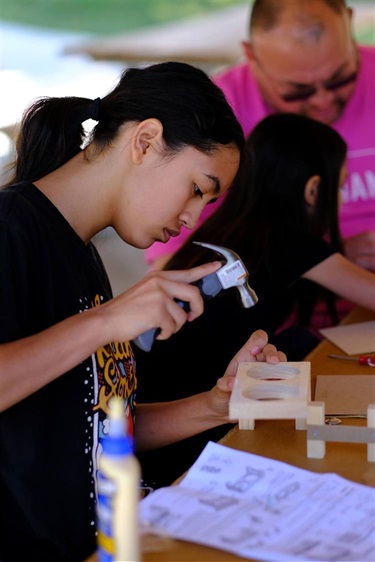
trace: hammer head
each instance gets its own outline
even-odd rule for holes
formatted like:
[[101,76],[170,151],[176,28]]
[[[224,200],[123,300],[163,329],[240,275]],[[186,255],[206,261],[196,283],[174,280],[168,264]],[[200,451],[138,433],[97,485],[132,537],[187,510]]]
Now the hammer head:
[[223,289],[227,289],[231,287],[237,287],[239,293],[241,305],[245,308],[249,308],[253,306],[258,302],[258,298],[255,292],[250,286],[248,282],[249,275],[247,270],[238,254],[227,248],[212,244],[195,241],[193,243],[212,250],[219,254],[220,256],[225,258],[226,262],[215,274],[219,281]]

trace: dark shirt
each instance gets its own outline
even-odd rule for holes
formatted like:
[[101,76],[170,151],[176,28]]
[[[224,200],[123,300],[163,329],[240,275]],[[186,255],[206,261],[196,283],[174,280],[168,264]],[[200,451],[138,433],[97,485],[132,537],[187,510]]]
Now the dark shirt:
[[[255,330],[264,329],[272,339],[277,330],[288,317],[305,283],[301,275],[334,253],[334,249],[323,240],[310,237],[301,237],[292,231],[286,232],[273,244],[274,252],[271,271],[264,264],[248,280],[260,299],[256,305],[248,309],[242,308],[235,287],[224,291],[206,303],[204,313],[191,323],[186,323],[181,330],[165,341],[155,341],[150,352],[144,352],[135,348],[139,385],[137,398],[139,403],[146,402],[168,401],[186,397],[211,389],[223,374],[230,361]],[[232,426],[228,424],[212,429],[173,445],[154,451],[139,454],[144,476],[147,482],[153,481],[155,487],[169,484],[189,468],[209,440],[218,441]],[[292,333],[292,339],[301,338],[295,344],[299,346],[302,357],[294,357],[287,360],[301,360],[308,353],[300,334]],[[307,344],[318,342],[307,331]]]
[[[51,562],[82,561],[95,550],[95,482],[98,453],[107,411],[107,398],[126,386],[113,374],[115,358],[110,346],[106,346],[74,368],[0,414],[0,560],[4,562],[24,561]],[[80,313],[111,298],[111,288],[101,260],[94,246],[83,242],[53,204],[32,183],[24,182],[0,191],[0,343],[8,342],[35,334],[72,315]],[[135,389],[134,369],[128,366],[134,363],[129,344],[122,344],[122,354],[117,353],[117,364],[132,393]],[[26,360],[24,367],[26,377],[39,376],[30,370]],[[135,397],[129,395],[130,411]]]

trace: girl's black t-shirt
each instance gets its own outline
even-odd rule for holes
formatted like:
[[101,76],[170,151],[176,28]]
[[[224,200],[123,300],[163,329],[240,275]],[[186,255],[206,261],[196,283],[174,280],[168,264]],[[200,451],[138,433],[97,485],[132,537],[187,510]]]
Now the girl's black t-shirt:
[[[13,406],[0,413],[0,560],[4,562],[19,560],[57,562],[84,559],[96,549],[95,526],[95,475],[109,396],[118,393],[125,386],[130,389],[128,399],[131,426],[134,420],[135,382],[134,360],[130,344],[108,344],[76,367]],[[68,317],[99,305],[112,297],[110,284],[101,260],[93,244],[86,245],[52,203],[31,183],[23,182],[0,191],[0,344],[36,334]],[[26,378],[39,375],[30,371],[26,360],[24,366]],[[120,374],[127,382],[126,386],[119,378]],[[117,374],[111,379],[108,373]]]

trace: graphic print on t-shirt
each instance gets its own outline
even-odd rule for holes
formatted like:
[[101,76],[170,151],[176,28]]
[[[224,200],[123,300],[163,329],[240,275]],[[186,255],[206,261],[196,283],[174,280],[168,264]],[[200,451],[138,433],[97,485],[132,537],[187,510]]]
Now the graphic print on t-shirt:
[[[86,446],[86,452],[91,455],[93,484],[96,490],[95,477],[102,448],[100,441],[108,432],[107,415],[109,411],[108,402],[114,396],[119,396],[124,399],[124,408],[127,421],[127,433],[133,437],[134,430],[136,378],[135,373],[135,359],[129,342],[110,342],[95,352],[91,357],[85,382],[88,386],[88,396],[84,399],[92,406],[87,408],[86,414],[88,425],[88,436]],[[103,297],[96,295],[93,306],[99,306],[104,301]]]

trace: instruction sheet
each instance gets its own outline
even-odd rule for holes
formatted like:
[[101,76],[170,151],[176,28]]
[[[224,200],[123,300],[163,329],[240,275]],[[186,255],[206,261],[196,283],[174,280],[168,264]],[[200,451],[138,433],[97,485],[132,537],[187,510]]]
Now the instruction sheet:
[[178,485],[159,489],[140,502],[140,514],[142,522],[147,524],[149,531],[154,527],[174,538],[197,543],[230,552],[242,557],[270,562],[275,561],[373,562],[375,558],[375,489],[364,485],[358,484],[331,473],[327,474],[314,473],[277,461],[209,442],[198,459]]

